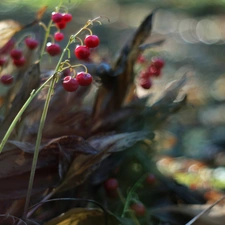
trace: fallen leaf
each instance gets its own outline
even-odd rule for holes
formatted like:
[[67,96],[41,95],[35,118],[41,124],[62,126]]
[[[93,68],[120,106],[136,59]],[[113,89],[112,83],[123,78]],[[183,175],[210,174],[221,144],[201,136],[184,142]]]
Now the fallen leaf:
[[12,20],[2,20],[4,21],[0,21],[0,34],[1,32],[0,39],[0,48],[4,48],[3,47],[15,34],[16,33],[22,29],[24,27],[21,24],[16,21]]

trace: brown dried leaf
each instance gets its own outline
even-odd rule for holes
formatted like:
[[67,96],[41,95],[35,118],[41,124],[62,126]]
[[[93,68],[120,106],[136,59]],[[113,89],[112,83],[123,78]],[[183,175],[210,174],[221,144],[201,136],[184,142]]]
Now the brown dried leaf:
[[[82,225],[93,224],[104,225],[106,224],[104,212],[98,209],[88,208],[74,208],[53,219],[43,224],[46,225]],[[108,221],[107,219],[107,224],[110,225],[120,224],[125,225],[130,223],[125,223],[125,221],[109,213],[107,215]]]
[[145,131],[141,131],[139,132],[132,132],[128,133],[114,134],[102,135],[94,136],[88,139],[89,144],[100,151],[104,151],[107,148],[109,153],[122,151],[132,146],[137,142],[143,140],[147,138],[153,139],[154,137],[153,132],[150,136],[150,133]]
[[19,31],[23,28],[21,24],[13,20],[2,20],[4,21],[0,21],[0,48],[2,48],[15,34],[16,33]]
[[36,15],[36,18],[39,22],[41,20],[43,16],[47,9],[47,6],[43,6],[43,7],[39,9]]
[[152,21],[153,13],[146,18],[137,30],[132,39],[126,43],[122,50],[120,55],[112,71],[112,73],[103,80],[103,85],[99,88],[94,106],[93,117],[96,118],[101,115],[103,115],[114,112],[121,107],[125,100],[127,104],[129,99],[133,99],[131,95],[126,99],[127,93],[130,95],[129,90],[133,88],[129,87],[133,85],[134,77],[134,73],[133,68],[136,61],[141,51],[139,47],[147,38],[150,34],[152,26]]
[[[87,143],[83,138],[75,136],[65,136],[53,140],[44,146],[40,151],[38,160],[33,189],[33,194],[43,191],[48,188],[55,187],[61,180],[60,176],[67,170],[74,159],[83,155],[96,155],[96,150]],[[0,200],[5,199],[17,199],[22,198],[26,196],[33,155],[29,153],[22,151],[19,149],[13,149],[15,150],[6,151],[0,154]],[[63,155],[61,154],[65,154],[64,156],[67,160],[62,161],[68,165],[61,165]]]
[[78,186],[84,182],[99,166],[100,164],[108,155],[107,150],[95,155],[79,155],[75,158],[61,184],[56,188],[56,192],[60,192],[68,190]]

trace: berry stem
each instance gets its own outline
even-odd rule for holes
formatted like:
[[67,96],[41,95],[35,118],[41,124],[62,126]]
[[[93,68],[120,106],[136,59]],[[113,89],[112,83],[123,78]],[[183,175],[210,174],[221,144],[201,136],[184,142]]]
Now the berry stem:
[[[43,55],[44,55],[47,42],[47,41],[49,37],[52,23],[52,21],[51,19],[47,27],[45,26],[45,31],[46,30],[45,35],[44,42],[43,42],[40,54],[39,60],[41,61]],[[43,22],[41,25],[43,26]],[[46,29],[47,28],[47,31]]]
[[39,151],[41,143],[43,130],[45,123],[49,106],[51,98],[52,95],[54,91],[54,87],[56,83],[57,79],[57,73],[61,65],[61,63],[65,54],[67,51],[66,49],[69,47],[70,43],[70,41],[69,41],[63,51],[61,55],[57,65],[55,69],[54,74],[50,77],[51,79],[50,87],[49,88],[46,99],[42,114],[39,127],[38,130],[38,134],[37,136],[35,148],[34,155],[32,162],[31,172],[30,175],[28,188],[25,205],[24,209],[23,218],[26,218],[30,202],[30,200],[32,192],[33,185],[36,169],[38,159]]
[[139,180],[138,179],[134,185],[133,185],[128,194],[126,200],[123,211],[121,217],[123,218],[125,217],[125,213],[129,210],[130,203],[134,194],[135,193],[137,188],[139,187],[140,183],[141,183],[145,180],[146,176],[146,174],[144,174]]
[[41,145],[42,133],[44,127],[47,114],[51,97],[53,93],[57,77],[56,74],[54,74],[52,79],[50,85],[45,103],[41,118],[39,127],[38,132],[35,148],[32,164],[30,176],[28,189],[26,198],[26,202],[25,204],[23,217],[26,218],[26,217],[28,210],[31,196],[34,178],[35,176],[36,169],[38,158],[40,146]]
[[[140,225],[139,221],[138,220],[134,214],[132,210],[127,210],[129,214],[133,221],[134,221],[135,225]],[[118,195],[120,199],[123,204],[126,204],[127,201],[124,197],[119,188],[117,190]]]

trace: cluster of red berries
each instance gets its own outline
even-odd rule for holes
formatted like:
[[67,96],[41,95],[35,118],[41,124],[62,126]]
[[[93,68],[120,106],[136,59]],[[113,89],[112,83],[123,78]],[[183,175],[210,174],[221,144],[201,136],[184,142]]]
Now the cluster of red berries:
[[[19,49],[15,48],[13,48],[10,52],[10,57],[12,60],[13,64],[17,67],[23,67],[26,62],[25,56],[23,55],[23,51]],[[28,49],[33,50],[37,48],[39,44],[39,42],[35,39],[28,37],[24,40],[24,42]],[[5,74],[1,76],[0,80],[2,84],[8,85],[12,83],[13,81],[13,76],[9,74]],[[5,56],[4,57],[0,57],[0,67],[4,67],[7,64],[9,57]]]
[[67,23],[71,21],[72,19],[72,15],[68,13],[52,12],[51,18],[52,20],[56,25],[59,29],[63,29],[66,28]]
[[89,73],[85,72],[81,72],[77,73],[76,77],[71,76],[69,75],[70,73],[69,69],[66,69],[64,73],[63,73],[65,77],[64,78],[62,84],[64,89],[69,92],[73,92],[77,90],[79,86],[89,86],[92,82],[93,78],[92,77]]
[[[65,28],[66,28],[67,23],[71,21],[73,17],[72,16],[70,13],[64,13],[56,12],[52,12],[51,18],[54,23],[55,23],[57,28],[61,30]],[[51,56],[56,56],[60,54],[61,53],[61,49],[60,45],[56,43],[48,42],[46,46],[46,52]],[[64,35],[62,32],[58,31],[56,33],[55,31],[54,37],[55,41],[61,41],[64,39]]]
[[87,35],[84,40],[84,44],[86,45],[79,45],[75,48],[74,53],[77,58],[81,60],[87,60],[89,57],[91,52],[90,49],[95,48],[99,45],[100,41],[97,35]]
[[[152,82],[151,78],[153,77],[157,77],[161,75],[161,69],[163,68],[165,63],[163,59],[158,57],[153,57],[149,66],[146,67],[145,70],[143,70],[139,76],[139,83],[142,88],[146,89],[150,89],[152,85]],[[142,56],[140,56],[138,60],[139,63],[144,65],[148,63],[144,57]]]

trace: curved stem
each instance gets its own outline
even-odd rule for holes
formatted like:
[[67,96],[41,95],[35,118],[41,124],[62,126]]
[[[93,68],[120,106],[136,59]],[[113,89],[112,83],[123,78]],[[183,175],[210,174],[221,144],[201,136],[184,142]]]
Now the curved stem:
[[140,183],[142,183],[146,177],[147,174],[144,174],[133,186],[129,192],[127,196],[123,211],[121,217],[124,218],[125,216],[125,214],[128,210],[130,203],[131,200],[133,195],[138,187]]

